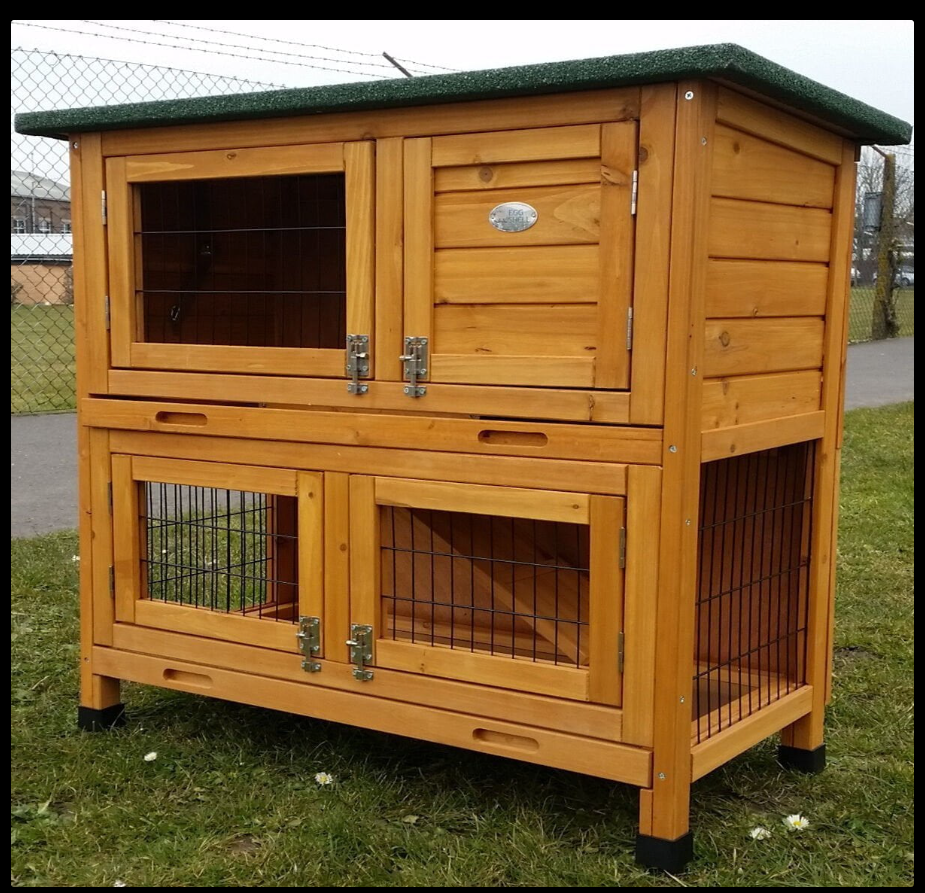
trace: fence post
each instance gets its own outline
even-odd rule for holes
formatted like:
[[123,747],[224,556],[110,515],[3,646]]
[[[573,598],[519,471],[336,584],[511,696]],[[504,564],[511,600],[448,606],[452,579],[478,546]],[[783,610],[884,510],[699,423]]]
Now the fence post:
[[883,153],[883,161],[882,201],[878,250],[877,277],[871,336],[872,340],[878,340],[897,337],[899,328],[894,290],[896,248],[894,230],[895,196],[895,155],[891,153]]

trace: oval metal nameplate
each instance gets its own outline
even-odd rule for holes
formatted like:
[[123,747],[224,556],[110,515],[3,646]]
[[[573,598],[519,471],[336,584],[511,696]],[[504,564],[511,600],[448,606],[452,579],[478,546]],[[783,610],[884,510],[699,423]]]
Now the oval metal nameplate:
[[538,212],[533,206],[522,202],[506,202],[493,207],[488,216],[489,222],[494,228],[502,232],[522,232],[532,227],[538,221]]

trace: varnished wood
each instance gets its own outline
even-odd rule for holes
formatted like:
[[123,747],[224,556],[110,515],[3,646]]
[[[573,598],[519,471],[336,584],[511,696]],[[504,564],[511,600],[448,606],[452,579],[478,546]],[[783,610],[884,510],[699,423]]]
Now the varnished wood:
[[821,316],[825,313],[826,288],[828,269],[823,263],[714,259],[708,263],[706,285],[706,316],[720,318],[741,317],[745,318],[772,317]]
[[350,620],[350,590],[349,567],[350,520],[349,475],[336,472],[326,472],[324,476],[324,579],[323,584],[324,606],[322,617],[323,654],[327,661],[344,662],[348,660],[348,650],[345,643],[349,636]]
[[300,472],[297,476],[298,521],[298,611],[301,616],[325,617],[325,486],[324,475],[318,473]]
[[821,411],[736,425],[732,427],[703,431],[701,453],[704,462],[758,451],[819,438],[824,431],[825,413]]
[[513,162],[482,164],[469,164],[457,167],[442,167],[436,170],[434,187],[436,193],[471,190],[479,190],[533,186],[554,186],[578,183],[598,183],[601,178],[600,164],[596,157],[547,161]]
[[128,184],[125,174],[125,158],[111,158],[106,160],[107,224],[107,247],[102,257],[108,256],[108,287],[106,291],[110,300],[110,350],[112,366],[123,367],[132,365],[131,345],[135,341],[138,323],[137,316],[135,271],[134,206],[132,187]]
[[[594,384],[594,360],[592,356],[563,356],[551,355],[538,358],[534,356],[484,355],[439,353],[434,355],[430,362],[431,378],[446,383],[496,385],[500,383],[518,386],[533,386],[540,387],[551,381],[562,387],[573,388],[591,388]],[[536,397],[537,402],[542,402],[543,393],[538,393]]]
[[[343,148],[346,206],[346,255],[347,327],[349,333],[373,335],[375,278],[375,209],[376,189],[374,144],[368,141],[346,143]],[[324,352],[342,360],[340,349]]]
[[[376,479],[368,475],[354,475],[349,479],[349,542],[348,549],[350,564],[350,622],[369,625],[381,635],[382,629],[379,623],[379,603],[381,594],[379,549],[380,545],[379,520],[375,489]],[[374,653],[374,662],[378,662],[377,649]]]
[[534,129],[481,133],[475,133],[436,137],[433,142],[433,165],[438,168],[465,165],[482,165],[503,162],[524,162],[597,157],[601,155],[601,129],[597,124],[554,128],[553,130]]
[[434,205],[432,151],[432,141],[428,139],[405,140],[404,157],[404,241],[405,246],[404,265],[404,331],[407,336],[432,338],[433,317],[434,247]]
[[403,325],[404,263],[404,141],[398,137],[379,140],[376,149],[376,194],[375,213],[376,219],[374,329],[373,365],[376,378],[382,380],[401,381],[402,367],[398,358],[402,350]]
[[704,333],[705,345],[703,373],[706,377],[716,377],[821,368],[823,359],[824,321],[820,318],[803,317],[799,318],[736,319],[707,319]]
[[113,568],[112,575],[115,621],[134,623],[137,601],[142,597],[141,586],[141,532],[144,528],[137,483],[133,473],[133,458],[122,454],[111,456],[113,495],[112,521],[113,533]]
[[822,376],[819,370],[752,375],[710,379],[704,382],[703,395],[703,431],[813,412],[820,408]]
[[279,495],[298,496],[297,472],[281,468],[264,468],[252,465],[235,465],[217,462],[176,461],[148,456],[137,456],[132,463],[132,479],[136,481],[147,481],[220,488]]

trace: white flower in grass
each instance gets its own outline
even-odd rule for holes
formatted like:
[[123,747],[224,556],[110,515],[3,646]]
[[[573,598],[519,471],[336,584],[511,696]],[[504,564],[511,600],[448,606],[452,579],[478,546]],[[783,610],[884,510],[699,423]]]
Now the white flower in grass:
[[326,772],[319,772],[315,774],[314,779],[316,783],[322,786],[332,785],[334,782],[334,776]]
[[77,563],[81,561],[80,555],[76,554],[71,557],[71,561],[75,563]]
[[145,754],[143,758],[145,762],[153,762],[157,759],[158,755],[157,751],[152,751]]
[[758,826],[751,829],[749,833],[750,837],[755,840],[766,840],[771,837],[771,833],[769,829],[761,826]]
[[125,881],[121,880],[117,880],[113,883],[112,887],[127,887],[128,885]]
[[799,814],[792,814],[783,818],[782,821],[788,831],[801,831],[806,830],[809,826],[809,820],[805,817]]

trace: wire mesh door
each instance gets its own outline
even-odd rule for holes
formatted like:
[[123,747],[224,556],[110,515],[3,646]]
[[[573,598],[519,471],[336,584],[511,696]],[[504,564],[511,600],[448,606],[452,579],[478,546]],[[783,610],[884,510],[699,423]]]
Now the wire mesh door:
[[115,367],[344,377],[346,335],[372,333],[373,148],[371,143],[333,143],[316,145],[110,158],[107,162],[111,295],[112,362]]
[[323,476],[319,474],[202,462],[115,455],[113,459],[116,620],[124,622],[289,651],[297,650],[297,633],[300,616],[321,616],[323,597],[323,568],[321,562]]
[[355,622],[373,627],[375,666],[602,703],[620,704],[620,634],[622,626],[622,573],[619,554],[623,514],[622,499],[561,492],[356,476],[351,479],[351,613]]

